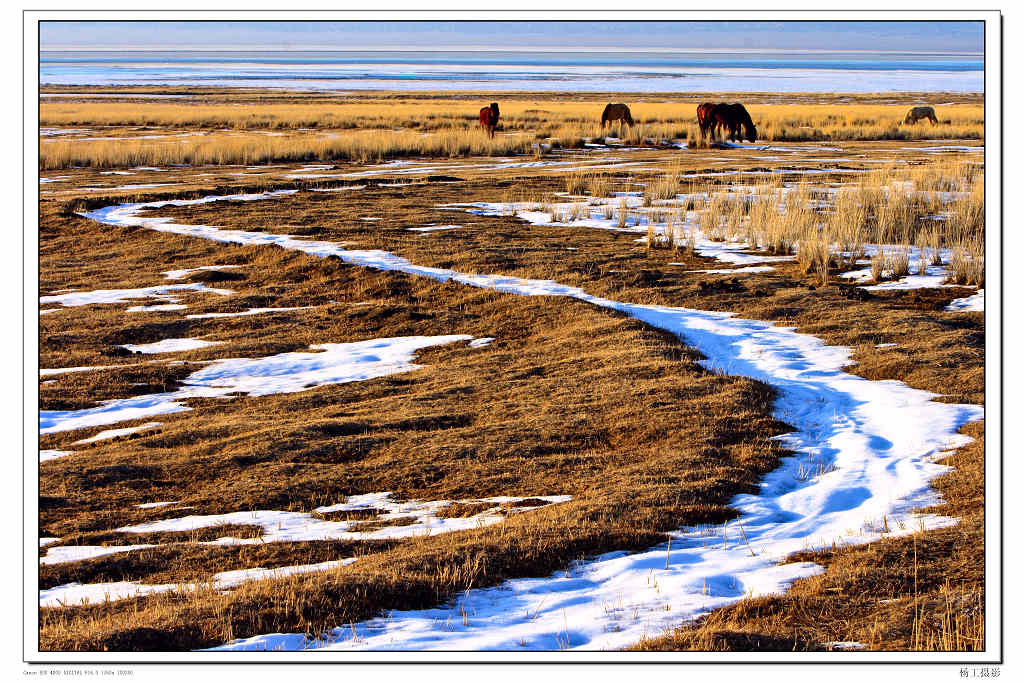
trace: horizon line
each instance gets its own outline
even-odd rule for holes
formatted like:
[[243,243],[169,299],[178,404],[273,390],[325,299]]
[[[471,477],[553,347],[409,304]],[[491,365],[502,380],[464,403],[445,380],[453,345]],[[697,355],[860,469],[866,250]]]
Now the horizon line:
[[512,47],[497,49],[487,45],[475,46],[431,46],[419,47],[397,46],[373,46],[339,47],[327,45],[302,46],[280,45],[246,45],[212,46],[191,45],[173,46],[114,45],[106,46],[86,46],[59,45],[51,47],[41,47],[39,52],[105,52],[116,51],[149,52],[175,51],[186,52],[234,52],[257,51],[296,52],[480,52],[510,53],[529,52],[565,53],[576,52],[691,53],[726,54],[730,53],[823,54],[893,54],[928,55],[984,56],[984,51],[898,50],[778,48],[719,48],[633,47],[584,46],[578,47],[544,46]]

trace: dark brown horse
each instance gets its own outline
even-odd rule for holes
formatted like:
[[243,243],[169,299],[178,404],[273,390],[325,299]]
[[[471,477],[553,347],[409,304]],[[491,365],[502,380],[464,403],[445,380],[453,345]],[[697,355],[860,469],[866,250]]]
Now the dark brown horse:
[[909,110],[904,120],[904,124],[914,124],[921,120],[927,119],[934,125],[938,123],[937,116],[932,106],[915,106]]
[[493,102],[488,106],[481,109],[479,115],[480,126],[488,133],[489,137],[493,138],[495,129],[497,127],[499,118],[499,110],[497,102]]
[[628,106],[622,103],[611,104],[610,102],[604,109],[601,120],[602,128],[614,121],[624,122],[630,127],[635,124]]
[[713,122],[711,118],[711,113],[716,105],[706,101],[697,107],[697,118],[702,137],[707,137],[713,125]]
[[[712,133],[716,135],[720,129],[724,128],[729,131],[728,140],[739,140],[746,139],[752,142],[756,141],[756,128],[744,106],[737,103],[732,104],[718,103],[711,109],[710,116]],[[742,137],[739,133],[742,127],[743,131]]]

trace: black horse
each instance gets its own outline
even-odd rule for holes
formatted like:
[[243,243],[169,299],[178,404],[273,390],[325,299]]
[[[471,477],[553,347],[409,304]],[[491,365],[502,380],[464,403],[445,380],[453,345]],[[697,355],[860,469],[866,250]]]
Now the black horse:
[[[728,140],[741,140],[746,139],[752,142],[756,141],[757,133],[756,128],[749,114],[743,105],[736,103],[732,104],[718,103],[710,110],[708,117],[711,131],[715,136],[722,127],[729,131]],[[739,135],[742,127],[743,135]]]

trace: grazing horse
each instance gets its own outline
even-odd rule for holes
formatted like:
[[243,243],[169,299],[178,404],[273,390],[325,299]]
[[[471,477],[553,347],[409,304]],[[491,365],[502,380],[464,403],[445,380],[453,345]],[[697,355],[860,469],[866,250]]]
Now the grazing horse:
[[497,127],[499,116],[499,110],[497,102],[492,102],[489,106],[482,108],[479,113],[479,119],[480,125],[488,133],[489,137],[493,138],[495,129]]
[[614,121],[619,121],[621,127],[621,122],[625,122],[630,127],[634,125],[634,121],[627,105],[620,103],[613,104],[609,103],[605,108],[603,112],[601,121],[602,129],[608,124]]
[[938,123],[937,117],[932,106],[915,106],[910,109],[904,120],[904,124],[914,124],[923,119],[928,119],[933,125]]
[[697,120],[703,137],[707,137],[710,131],[713,126],[713,122],[711,118],[711,113],[716,105],[709,102],[705,102],[697,107]]
[[[728,140],[741,140],[745,139],[755,143],[757,134],[755,126],[744,105],[736,103],[732,104],[718,103],[711,109],[710,116],[712,133],[715,134],[723,127],[729,130]],[[739,133],[741,126],[744,131],[741,137]]]

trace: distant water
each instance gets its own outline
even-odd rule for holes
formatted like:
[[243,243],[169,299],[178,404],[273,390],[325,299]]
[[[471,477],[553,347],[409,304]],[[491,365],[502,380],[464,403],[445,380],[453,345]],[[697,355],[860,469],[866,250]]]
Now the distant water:
[[395,90],[459,90],[609,92],[706,92],[719,91],[798,92],[983,92],[984,58],[979,54],[927,53],[730,52],[514,52],[488,51],[216,52],[184,51],[162,52],[107,52],[45,51],[40,53],[40,83],[56,85],[138,85],[260,87],[336,91],[378,89]]

